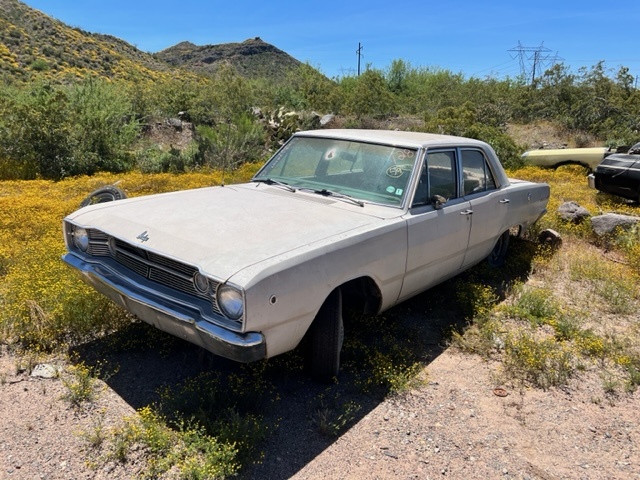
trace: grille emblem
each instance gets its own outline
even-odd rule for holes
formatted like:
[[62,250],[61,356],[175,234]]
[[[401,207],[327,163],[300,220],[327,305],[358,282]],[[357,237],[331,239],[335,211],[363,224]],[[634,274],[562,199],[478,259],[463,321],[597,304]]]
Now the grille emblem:
[[144,231],[135,238],[139,239],[143,243],[149,240],[149,238],[148,231]]

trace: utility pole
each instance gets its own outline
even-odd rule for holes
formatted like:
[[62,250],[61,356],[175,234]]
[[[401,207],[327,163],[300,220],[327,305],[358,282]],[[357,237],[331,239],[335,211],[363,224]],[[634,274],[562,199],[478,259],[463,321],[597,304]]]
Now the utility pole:
[[362,53],[363,47],[359,41],[359,43],[358,48],[356,52],[357,56],[357,75],[360,76],[360,69]]

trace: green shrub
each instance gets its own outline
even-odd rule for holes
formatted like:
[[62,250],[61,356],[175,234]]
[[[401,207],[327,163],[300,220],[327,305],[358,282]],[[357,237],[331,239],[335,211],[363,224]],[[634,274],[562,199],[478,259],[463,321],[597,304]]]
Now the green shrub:
[[196,129],[201,141],[201,149],[204,154],[204,163],[207,167],[214,168],[234,169],[245,163],[249,163],[260,159],[264,153],[263,148],[265,141],[265,135],[263,127],[248,115],[240,115],[231,121],[219,124],[214,127],[201,126]]
[[169,150],[164,150],[158,146],[153,146],[136,153],[136,167],[143,173],[180,173],[197,169],[198,167],[202,166],[202,161],[198,143],[193,141],[183,150],[179,150],[172,146]]
[[[342,106],[342,112],[352,114],[359,118],[365,117],[382,118],[388,118],[394,111],[394,94],[388,90],[387,84],[383,74],[375,70],[367,69],[361,76],[354,78],[349,86],[343,93],[342,99],[344,103]],[[347,79],[342,82],[347,84]]]
[[485,141],[491,145],[505,168],[511,169],[521,167],[523,163],[521,156],[522,148],[518,147],[512,139],[505,132],[498,117],[493,118],[494,125],[487,123],[488,113],[470,102],[466,102],[462,105],[457,107],[448,107],[438,110],[434,115],[425,113],[425,123],[421,130],[429,132],[467,137]]
[[64,86],[43,82],[37,82],[20,89],[7,89],[0,96],[0,168],[7,178],[33,179],[38,178],[58,179],[79,174],[93,174],[99,171],[122,172],[132,167],[129,148],[138,135],[139,127],[132,115],[130,103],[119,87],[100,80],[88,80],[82,83]]
[[30,65],[31,70],[42,72],[50,69],[50,66],[46,60],[42,59],[35,59]]
[[555,386],[563,385],[574,373],[576,356],[571,345],[564,342],[558,342],[552,338],[537,339],[530,332],[522,331],[506,336],[505,340],[504,355],[503,360],[505,371],[514,378],[518,378],[529,382],[537,387],[545,389]]
[[111,437],[111,457],[121,462],[125,461],[133,450],[143,447],[147,450],[146,465],[141,473],[141,478],[157,478],[170,470],[174,471],[179,479],[190,480],[202,480],[232,477],[237,473],[239,466],[235,459],[238,451],[234,445],[222,442],[206,433],[203,428],[190,422],[179,422],[174,430],[167,425],[167,419],[148,406],[138,410],[138,417],[126,419],[125,425],[115,428]]
[[66,390],[63,398],[71,403],[74,407],[78,407],[85,402],[90,402],[95,399],[97,386],[91,369],[83,363],[79,363],[68,367],[66,372],[62,375],[62,382]]

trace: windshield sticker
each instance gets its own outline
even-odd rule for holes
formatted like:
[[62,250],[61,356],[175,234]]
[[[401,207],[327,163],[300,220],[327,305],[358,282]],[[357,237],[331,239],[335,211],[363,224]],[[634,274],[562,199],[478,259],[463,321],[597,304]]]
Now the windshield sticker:
[[392,178],[399,178],[403,175],[404,171],[402,167],[398,165],[393,165],[388,168],[386,172],[387,176],[391,177]]
[[396,149],[394,153],[395,159],[399,161],[402,161],[406,159],[412,161],[415,152],[413,150],[405,149]]

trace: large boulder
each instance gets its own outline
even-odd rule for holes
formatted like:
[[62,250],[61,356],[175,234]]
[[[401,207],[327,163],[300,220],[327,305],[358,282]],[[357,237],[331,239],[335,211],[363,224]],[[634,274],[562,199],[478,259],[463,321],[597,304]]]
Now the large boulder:
[[558,214],[562,220],[574,223],[579,225],[583,221],[590,216],[590,212],[576,202],[570,201],[562,204],[558,209]]
[[325,114],[320,120],[320,126],[324,127],[325,126],[329,124],[334,120],[335,116],[334,114]]
[[625,230],[628,230],[640,222],[640,217],[611,213],[591,217],[591,221],[593,230],[598,236],[602,236],[613,233],[618,228]]

